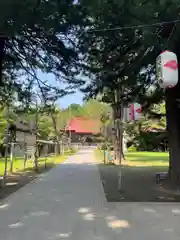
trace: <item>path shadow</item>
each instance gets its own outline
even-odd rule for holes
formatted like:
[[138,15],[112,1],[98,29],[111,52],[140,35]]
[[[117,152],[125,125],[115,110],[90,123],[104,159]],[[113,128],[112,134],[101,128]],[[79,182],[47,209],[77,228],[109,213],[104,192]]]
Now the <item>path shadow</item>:
[[[74,240],[84,239],[89,240],[131,239],[139,239],[143,236],[165,236],[162,234],[167,234],[166,230],[170,232],[168,236],[173,239],[174,228],[179,228],[179,221],[171,223],[171,216],[168,218],[163,218],[164,208],[159,207],[160,213],[152,206],[144,207],[143,204],[136,205],[122,204],[117,205],[107,203],[100,191],[102,186],[99,182],[97,168],[94,164],[89,162],[76,164],[72,161],[67,164],[63,164],[57,168],[54,168],[50,174],[43,176],[37,180],[35,184],[31,184],[24,188],[9,201],[9,205],[4,208],[0,209],[1,218],[3,219],[0,229],[0,238],[5,235],[7,239],[32,239],[55,240],[61,239]],[[114,166],[101,166],[107,171]],[[180,209],[175,208],[176,214],[180,216]],[[163,227],[161,226],[162,220],[166,223]],[[172,213],[171,206],[166,208]],[[112,190],[116,185],[111,185]],[[158,229],[156,227],[160,225]]]
[[13,239],[33,239],[55,240],[60,239],[77,240],[81,239],[94,240],[116,239],[119,234],[126,234],[131,228],[130,218],[129,220],[125,213],[123,213],[119,216],[114,208],[109,208],[105,199],[97,190],[94,183],[100,185],[98,177],[97,167],[95,163],[81,163],[79,164],[72,162],[61,164],[58,168],[54,168],[50,174],[42,176],[33,184],[28,185],[20,190],[19,194],[15,194],[11,199],[8,206],[0,211],[1,217],[5,219],[3,223],[0,227],[0,239],[3,235],[5,230],[7,238],[10,239],[13,233]]
[[36,170],[32,167],[31,168],[27,168],[23,171],[18,171],[11,174],[7,176],[7,180],[6,181],[5,186],[1,187],[0,190],[0,200],[4,199],[5,198],[11,194],[17,191],[21,188],[23,187],[30,182],[38,177],[38,175],[46,172],[53,168],[56,165],[53,163],[47,163],[46,166],[44,164],[38,167],[38,171],[34,171]]

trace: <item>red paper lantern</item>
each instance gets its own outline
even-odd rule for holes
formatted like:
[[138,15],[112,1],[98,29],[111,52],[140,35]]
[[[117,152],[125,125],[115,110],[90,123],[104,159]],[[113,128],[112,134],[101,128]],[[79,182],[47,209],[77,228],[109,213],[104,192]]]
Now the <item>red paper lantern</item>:
[[163,88],[171,88],[176,86],[178,82],[178,63],[176,54],[172,52],[168,51],[164,51],[157,57],[156,62],[156,74],[159,85]]

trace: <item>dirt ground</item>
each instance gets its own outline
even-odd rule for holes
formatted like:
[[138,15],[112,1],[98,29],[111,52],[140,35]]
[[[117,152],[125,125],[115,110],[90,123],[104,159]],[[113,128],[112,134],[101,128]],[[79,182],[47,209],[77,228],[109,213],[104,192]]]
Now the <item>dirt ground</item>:
[[7,177],[6,183],[5,186],[0,188],[0,204],[2,200],[14,192],[15,192],[19,189],[27,184],[31,181],[37,178],[40,173],[47,171],[53,167],[55,165],[53,164],[49,164],[47,167],[47,168],[42,167],[41,169],[40,167],[38,172],[33,171],[32,169],[30,170],[26,169],[28,170],[24,172],[17,172],[8,176]]
[[[112,202],[171,202],[180,202],[180,194],[177,190],[172,188],[167,181],[162,181],[161,184],[157,184],[155,176],[157,172],[163,172],[167,171],[167,167],[136,167],[124,166],[120,168],[119,166],[99,164],[99,170],[107,201]],[[118,175],[121,168],[122,175],[122,187],[120,192],[118,189]]]

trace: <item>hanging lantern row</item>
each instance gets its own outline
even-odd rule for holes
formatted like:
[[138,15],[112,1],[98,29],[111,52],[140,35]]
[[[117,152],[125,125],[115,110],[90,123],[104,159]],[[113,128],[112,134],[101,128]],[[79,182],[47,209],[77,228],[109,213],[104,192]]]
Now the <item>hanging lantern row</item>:
[[[159,55],[158,56],[156,60],[156,77],[160,87],[163,88],[172,88],[176,86],[178,82],[178,62],[176,54],[172,52],[166,50]],[[124,121],[130,121],[139,120],[142,116],[141,109],[142,111],[142,106],[138,103],[132,103],[126,108],[124,108]]]

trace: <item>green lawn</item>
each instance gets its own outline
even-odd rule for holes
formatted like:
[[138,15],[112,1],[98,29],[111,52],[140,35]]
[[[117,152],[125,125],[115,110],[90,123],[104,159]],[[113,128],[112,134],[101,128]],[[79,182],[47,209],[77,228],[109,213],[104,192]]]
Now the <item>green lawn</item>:
[[[126,160],[122,162],[124,163],[123,164],[131,166],[163,166],[165,167],[169,165],[169,153],[161,152],[143,152],[129,151],[131,152],[127,152],[125,155]],[[96,158],[98,161],[103,162],[103,151],[97,150],[96,149],[95,154]]]
[[126,156],[126,161],[124,161],[124,165],[125,164],[132,166],[164,166],[168,166],[169,162],[169,153],[165,152],[128,152],[124,155]]
[[[45,167],[45,159],[46,161],[46,167],[52,167],[54,165],[62,163],[66,158],[76,152],[74,151],[70,152],[66,152],[64,155],[47,157],[47,159],[43,158],[39,158],[38,163],[39,168],[41,168],[41,169]],[[13,164],[13,172],[19,172],[24,171],[24,163],[23,158],[16,158],[18,159],[14,159]],[[33,161],[32,160],[28,160],[26,164],[26,167],[25,171],[32,171],[34,167]],[[4,168],[5,164],[4,163],[4,159],[2,158],[0,158],[0,176],[2,176],[4,172]],[[8,161],[8,173],[10,169],[10,161]]]
[[95,155],[96,160],[101,163],[102,161],[103,163],[104,155],[103,150],[96,149],[94,153]]

